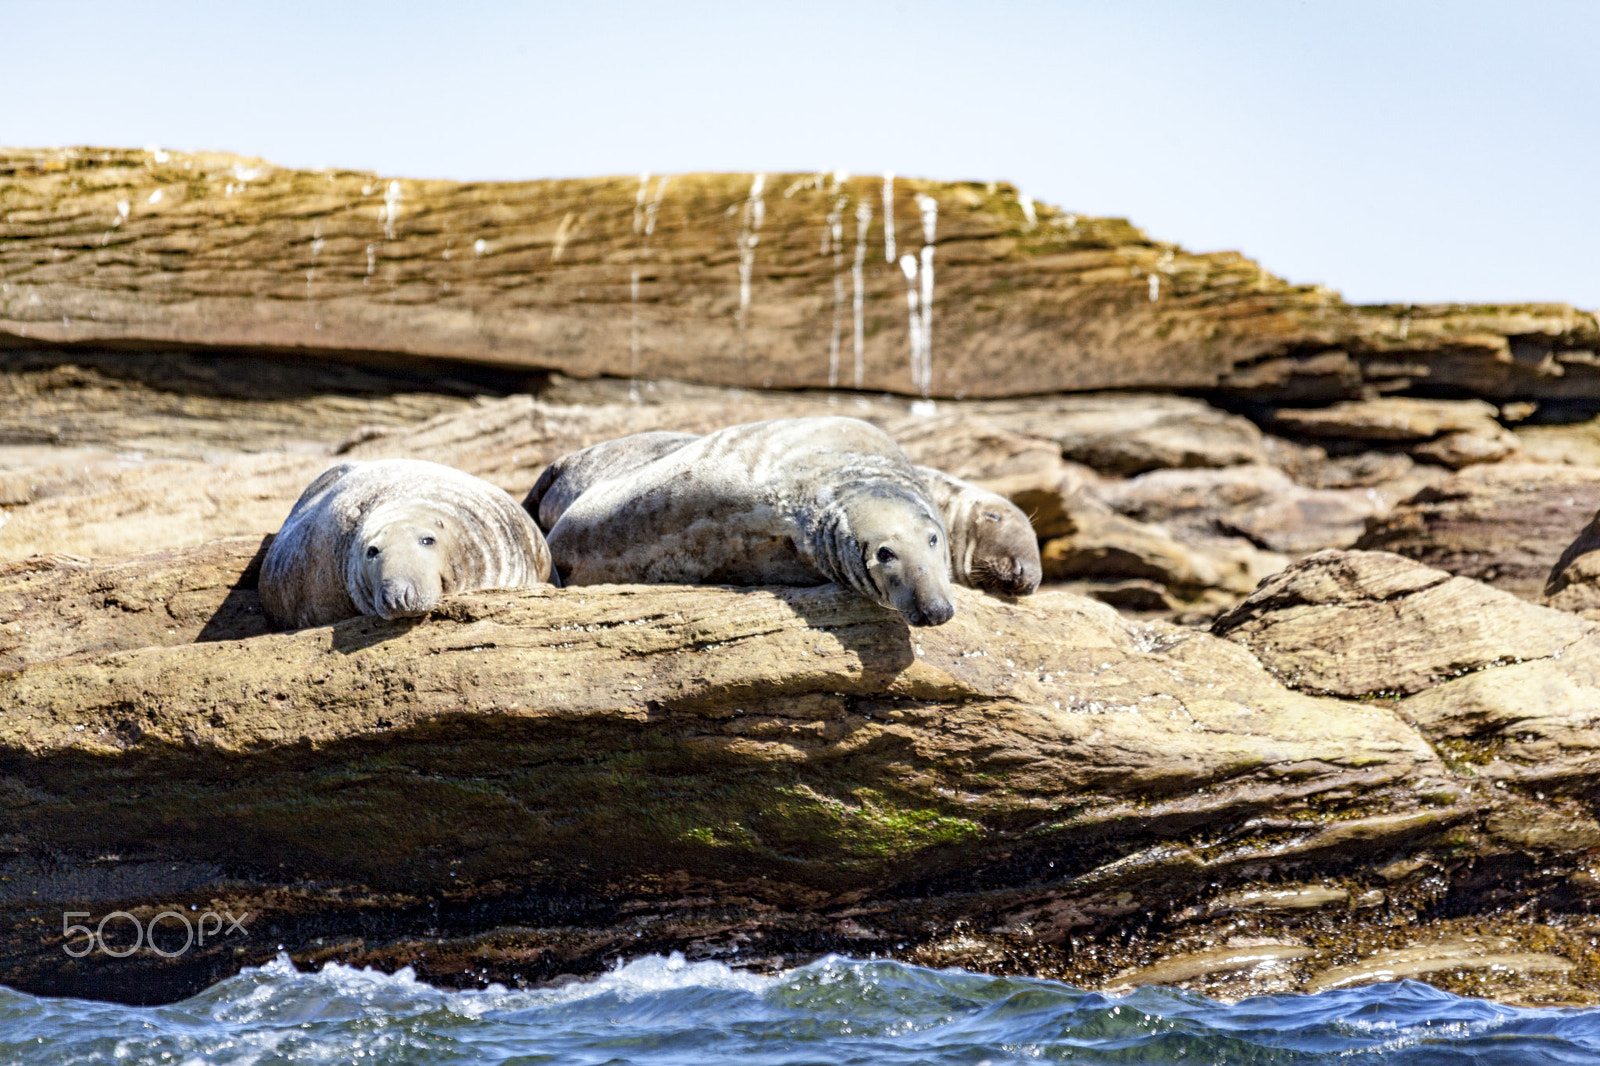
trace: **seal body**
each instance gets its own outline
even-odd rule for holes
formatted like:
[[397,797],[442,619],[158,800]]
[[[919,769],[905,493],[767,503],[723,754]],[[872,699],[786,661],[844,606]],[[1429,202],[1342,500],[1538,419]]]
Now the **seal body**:
[[523,501],[523,507],[546,532],[550,531],[575,499],[599,481],[628,473],[697,439],[695,434],[663,431],[648,431],[602,442],[562,456],[547,466]]
[[911,625],[939,625],[953,617],[945,527],[938,510],[897,445],[879,429],[854,418],[822,417],[774,420],[730,427],[695,439],[627,473],[596,482],[574,500],[550,530],[549,541],[556,565],[571,585],[615,582],[806,586],[835,582],[901,613]]
[[1038,589],[1043,573],[1037,537],[1026,514],[1009,500],[935,468],[919,466],[915,468],[941,513],[948,532],[953,579],[964,585],[1009,595],[1029,595]]
[[506,588],[558,581],[548,548],[537,526],[506,492],[457,469],[421,460],[392,459],[341,463],[323,472],[304,490],[263,558],[259,588],[263,608],[279,624],[291,628],[326,624],[363,614],[391,618],[424,615],[446,594],[484,588]]

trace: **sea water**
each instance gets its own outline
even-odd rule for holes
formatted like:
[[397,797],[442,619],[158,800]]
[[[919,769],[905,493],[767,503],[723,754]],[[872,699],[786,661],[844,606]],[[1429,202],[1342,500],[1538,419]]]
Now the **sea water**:
[[0,1062],[159,1064],[393,1063],[795,1065],[803,1064],[992,1064],[1045,1062],[1155,1064],[1491,1064],[1600,1063],[1600,1010],[1513,1009],[1407,982],[1317,994],[1258,997],[1229,1005],[1180,991],[1147,987],[1119,997],[1086,992],[1055,982],[922,968],[889,961],[829,957],[780,975],[763,976],[675,956],[638,958],[596,978],[554,989],[451,991],[418,981],[408,969],[391,975],[329,963],[316,973],[300,973],[285,956],[230,978],[183,1002],[161,1007],[130,1007],[91,1001],[35,997],[0,987]]

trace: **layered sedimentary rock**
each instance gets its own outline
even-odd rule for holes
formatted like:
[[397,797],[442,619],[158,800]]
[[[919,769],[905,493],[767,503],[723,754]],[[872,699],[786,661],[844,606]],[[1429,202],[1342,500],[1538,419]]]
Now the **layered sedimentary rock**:
[[1471,467],[1422,490],[1386,514],[1373,516],[1355,547],[1396,552],[1433,567],[1481,580],[1533,601],[1542,598],[1554,566],[1600,506],[1600,469],[1550,464],[1506,463]]
[[1108,388],[1202,390],[1279,403],[1324,402],[1378,392],[1446,388],[1492,398],[1600,396],[1600,335],[1593,316],[1562,305],[1351,308],[1324,287],[1289,285],[1234,252],[1195,254],[1148,237],[1122,220],[1090,218],[1034,202],[1007,185],[824,174],[702,174],[508,183],[423,181],[344,171],[295,171],[221,154],[87,149],[0,150],[0,335],[9,344],[98,342],[421,356],[564,372],[779,387],[840,385],[939,396],[991,396]]
[[[297,632],[225,636],[250,583],[246,543],[198,548],[190,585],[168,578],[168,599],[211,597],[219,623],[181,634],[198,642],[153,647],[120,601],[88,608],[81,592],[139,564],[58,562],[33,572],[54,584],[40,611],[76,616],[79,645],[59,634],[12,651],[0,681],[0,766],[7,782],[0,866],[0,980],[22,989],[147,999],[175,998],[284,947],[299,959],[414,966],[432,980],[529,982],[600,969],[619,956],[670,949],[771,967],[825,950],[890,951],[921,962],[1053,975],[1108,990],[1161,981],[1225,996],[1365,983],[1397,966],[1438,984],[1524,1002],[1594,1002],[1600,981],[1583,902],[1600,894],[1588,857],[1600,830],[1576,796],[1591,768],[1587,652],[1557,659],[1520,613],[1544,611],[1488,588],[1378,553],[1327,553],[1296,571],[1310,622],[1277,591],[1239,613],[1255,620],[1246,644],[1167,624],[1133,622],[1090,600],[1051,591],[1014,603],[962,589],[950,625],[911,632],[893,615],[839,589],[546,588],[459,596],[416,624],[363,619]],[[1367,695],[1368,678],[1273,676],[1317,624],[1324,642],[1392,640],[1418,623],[1443,633],[1433,663],[1477,664],[1465,677],[1425,682],[1401,702],[1317,697],[1296,687]],[[97,919],[119,909],[142,921],[188,908],[245,917],[245,931],[184,953],[67,958],[56,931],[63,908]],[[1515,701],[1552,684],[1553,670],[1575,695],[1532,722]],[[1469,599],[1484,624],[1458,640],[1447,625]],[[1577,650],[1594,641],[1591,624],[1553,610]],[[1369,610],[1378,594],[1407,605],[1386,621]],[[170,556],[145,561],[153,581],[176,571]]]

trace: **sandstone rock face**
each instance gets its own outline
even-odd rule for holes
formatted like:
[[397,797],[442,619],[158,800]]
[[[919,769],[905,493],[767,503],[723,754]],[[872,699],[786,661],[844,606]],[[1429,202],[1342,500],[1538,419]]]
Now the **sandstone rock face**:
[[1366,518],[1385,512],[1396,502],[1387,491],[1361,488],[1319,489],[1302,487],[1276,467],[1252,465],[1218,470],[1160,470],[1101,487],[1099,495],[1122,514],[1141,521],[1163,525],[1195,539],[1242,539],[1272,551],[1296,554],[1351,545],[1362,533]]
[[1385,515],[1374,516],[1354,547],[1395,552],[1452,573],[1479,579],[1533,601],[1542,597],[1552,568],[1600,505],[1600,470],[1565,466],[1509,463],[1468,469],[1421,491]]
[[[889,223],[901,248],[918,255],[926,237],[918,196],[937,201],[931,395],[996,396],[1097,389],[1208,390],[1283,403],[1324,402],[1442,382],[1487,397],[1591,397],[1600,392],[1595,319],[1563,305],[1350,308],[1322,287],[1289,285],[1233,252],[1198,255],[1152,240],[1122,220],[1089,218],[1039,204],[1031,216],[1011,186],[917,180],[801,174],[705,174],[511,183],[421,181],[345,171],[294,171],[224,154],[85,149],[1,150],[0,334],[14,343],[129,343],[423,356],[575,373],[781,387],[840,385],[913,394],[925,390],[912,376],[904,275],[885,257]],[[828,216],[841,204],[873,208],[871,223],[835,247]],[[862,261],[862,375],[856,380],[851,266]]]
[[1294,435],[1335,441],[1384,442],[1405,447],[1416,457],[1455,469],[1479,463],[1498,462],[1510,456],[1520,447],[1516,435],[1499,425],[1497,408],[1481,400],[1456,401],[1385,397],[1337,403],[1325,408],[1305,410],[1279,409],[1270,417],[1274,427]]
[[[1383,496],[1303,490],[1258,466],[1228,468],[1230,441],[1258,434],[1249,423],[1187,399],[1160,404],[1156,438],[1131,432],[1115,447],[1107,426],[1118,416],[1139,423],[1150,397],[1102,397],[954,404],[930,416],[908,414],[904,405],[833,396],[758,395],[726,390],[689,390],[663,385],[657,402],[569,404],[517,395],[456,408],[406,428],[368,423],[348,432],[348,417],[319,428],[330,440],[293,449],[217,456],[158,459],[102,456],[86,467],[76,454],[16,470],[17,498],[0,530],[0,558],[65,551],[88,556],[120,555],[202,543],[216,537],[263,535],[276,530],[305,485],[328,465],[343,459],[430,458],[484,477],[520,498],[546,464],[560,455],[617,436],[652,428],[703,433],[732,424],[776,417],[846,413],[873,421],[894,436],[914,462],[944,469],[1010,499],[1030,515],[1041,541],[1055,541],[1056,580],[1094,579],[1101,584],[1155,580],[1158,601],[1191,601],[1208,589],[1222,590],[1224,607],[1287,560],[1255,544],[1321,545],[1320,534],[1303,530],[1325,496],[1336,506],[1375,507]],[[1176,523],[1177,537],[1163,528],[1112,513],[1104,500],[1117,500],[1117,481],[1063,457],[1063,451],[1095,457],[1113,471],[1155,461],[1204,464],[1188,475],[1203,482],[1208,473],[1246,485],[1262,479],[1306,499],[1280,516],[1284,502],[1234,508],[1253,534],[1249,539],[1193,523]],[[1178,511],[1157,501],[1195,494],[1180,478],[1169,493],[1144,491],[1137,506],[1167,517]],[[1182,436],[1192,448],[1160,451],[1151,442],[1162,434]],[[1091,425],[1077,420],[1085,404],[1095,411]],[[1202,440],[1218,446],[1203,455]],[[1213,430],[1226,427],[1219,445]]]
[[0,565],[0,672],[53,658],[255,636],[272,630],[254,591],[268,537],[238,537],[209,542],[193,549],[174,549],[93,561],[71,556],[42,556]]
[[[1349,697],[1380,693],[1401,697],[1396,710],[1447,756],[1488,781],[1587,790],[1600,761],[1600,629],[1570,614],[1526,603],[1508,594],[1383,552],[1323,552],[1292,565],[1215,624],[1214,631],[1245,644],[1282,680],[1300,690]],[[1581,841],[1593,817],[1585,814],[1568,827],[1573,842]],[[1525,836],[1510,820],[1501,831]]]
[[1595,626],[1571,615],[1527,603],[1510,594],[1388,553],[1357,551],[1327,551],[1310,555],[1263,582],[1259,589],[1214,624],[1213,632],[1245,644],[1285,683],[1304,690],[1352,698],[1379,694],[1410,695],[1487,667],[1555,656],[1596,632]]

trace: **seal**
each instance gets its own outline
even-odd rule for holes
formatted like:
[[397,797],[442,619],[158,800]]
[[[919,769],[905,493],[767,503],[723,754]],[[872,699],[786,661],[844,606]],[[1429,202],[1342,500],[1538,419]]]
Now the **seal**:
[[522,502],[522,506],[538,523],[548,533],[573,502],[586,490],[602,480],[628,473],[697,439],[695,434],[663,431],[648,431],[606,441],[563,455],[547,466]]
[[302,492],[262,561],[258,594],[272,620],[288,628],[322,625],[363,614],[388,619],[424,615],[446,594],[484,588],[510,588],[547,582],[560,584],[541,531],[510,495],[494,485],[453,468],[421,460],[393,459],[342,463],[325,470]]
[[946,530],[937,507],[894,441],[871,424],[842,416],[772,420],[729,427],[689,442],[625,474],[595,483],[573,501],[548,533],[556,565],[571,586],[615,582],[807,586],[835,582],[900,613],[911,626],[940,625],[953,617]]
[[953,577],[958,583],[987,591],[1016,596],[1036,592],[1043,574],[1037,538],[1027,515],[1010,500],[932,467],[916,466],[916,472],[939,507],[948,533]]

